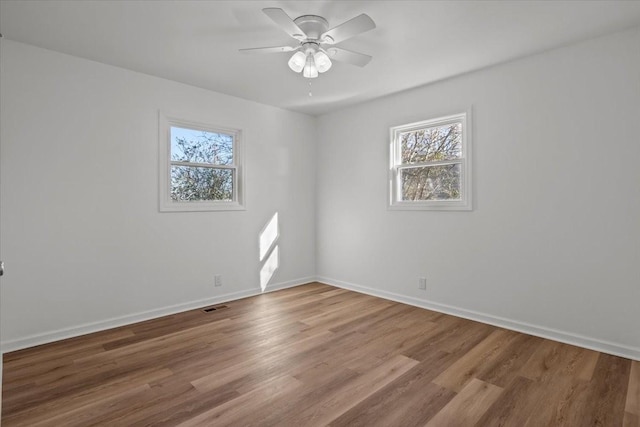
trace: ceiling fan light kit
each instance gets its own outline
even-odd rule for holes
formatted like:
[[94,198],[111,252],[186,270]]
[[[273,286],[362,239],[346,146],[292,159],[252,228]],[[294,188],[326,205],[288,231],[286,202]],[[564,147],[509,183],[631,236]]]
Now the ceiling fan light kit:
[[303,71],[303,76],[306,78],[317,78],[319,74],[318,75],[318,70],[315,64],[315,63],[313,55],[309,54],[306,58],[306,62]]
[[291,70],[297,73],[302,72],[304,77],[309,78],[314,78],[318,77],[318,73],[323,73],[329,70],[332,65],[331,61],[326,53],[322,51],[317,43],[308,42],[302,45],[303,50],[300,50],[293,54],[288,63]]
[[332,64],[331,60],[330,60],[328,55],[322,51],[319,51],[314,54],[314,60],[317,68],[320,73],[323,73],[327,71],[331,68]]
[[290,69],[297,73],[298,73],[302,71],[305,65],[306,61],[306,57],[304,53],[300,51],[298,51],[291,57],[288,63]]
[[[332,46],[354,36],[375,28],[375,24],[369,16],[362,14],[329,30],[329,23],[322,17],[314,15],[304,15],[293,20],[280,8],[266,8],[262,11],[288,34],[299,42],[299,46],[287,46],[241,49],[240,52],[253,53],[267,53],[294,52],[288,62],[289,69],[297,73],[301,73],[306,78],[317,78],[319,74],[327,71],[333,66],[330,56],[335,60],[362,67],[371,60],[371,56]],[[331,45],[327,49],[322,45]]]

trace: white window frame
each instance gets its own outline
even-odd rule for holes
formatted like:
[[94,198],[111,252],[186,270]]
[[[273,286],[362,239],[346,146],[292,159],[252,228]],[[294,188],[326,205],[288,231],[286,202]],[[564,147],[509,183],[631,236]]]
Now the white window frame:
[[[447,210],[468,211],[472,210],[472,170],[471,153],[472,149],[471,136],[471,110],[465,112],[413,123],[391,127],[389,151],[390,155],[388,208],[392,210]],[[402,165],[400,134],[422,129],[449,125],[455,123],[462,123],[462,137],[461,158],[452,160],[411,164],[411,167],[421,167],[454,164],[461,164],[461,197],[457,200],[439,200],[413,201],[401,200],[401,171],[409,166]]]
[[[223,211],[245,210],[244,199],[244,192],[243,143],[242,130],[217,126],[195,122],[167,116],[160,112],[159,118],[159,212]],[[180,202],[172,200],[170,192],[171,184],[171,165],[183,162],[171,162],[171,127],[176,127],[229,135],[233,136],[233,163],[229,165],[215,165],[215,169],[233,169],[233,195],[231,201],[200,201]],[[212,164],[183,163],[188,166],[207,167],[212,167]]]

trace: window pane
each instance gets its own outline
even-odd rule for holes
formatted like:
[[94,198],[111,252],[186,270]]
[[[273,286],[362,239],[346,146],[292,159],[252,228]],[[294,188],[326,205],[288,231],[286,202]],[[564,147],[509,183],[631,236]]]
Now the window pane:
[[460,200],[461,164],[446,165],[401,169],[402,189],[402,200],[409,201],[440,200]]
[[170,130],[171,138],[171,161],[177,161],[225,165],[229,165],[233,163],[233,136],[221,133],[210,132],[199,130],[176,127],[172,126]]
[[462,123],[455,123],[449,125],[427,128],[400,134],[402,164],[418,163],[425,162],[456,159],[462,156]]
[[200,167],[180,166],[171,165],[171,198],[175,201],[210,201],[214,200],[225,201],[231,201],[233,196],[233,169],[221,169]]

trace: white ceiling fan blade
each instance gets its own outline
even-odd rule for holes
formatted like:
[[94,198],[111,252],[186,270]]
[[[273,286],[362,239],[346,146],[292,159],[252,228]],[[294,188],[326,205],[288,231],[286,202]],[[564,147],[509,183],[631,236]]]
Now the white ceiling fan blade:
[[372,60],[372,56],[332,46],[325,50],[326,51],[330,59],[351,64],[356,66],[363,67],[368,64]]
[[282,9],[278,8],[263,8],[263,12],[270,18],[288,34],[292,37],[298,40],[302,40],[306,38],[305,34],[291,18]]
[[280,46],[278,47],[267,47],[251,48],[239,49],[240,52],[247,53],[272,53],[291,52],[298,49],[298,47],[286,46]]
[[323,33],[320,37],[323,43],[336,44],[347,39],[359,34],[377,28],[374,22],[367,14],[362,14]]

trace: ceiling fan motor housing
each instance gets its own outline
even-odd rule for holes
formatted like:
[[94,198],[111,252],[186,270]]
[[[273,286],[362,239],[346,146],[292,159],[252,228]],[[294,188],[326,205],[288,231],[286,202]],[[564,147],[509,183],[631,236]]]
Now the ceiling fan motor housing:
[[303,42],[301,46],[301,51],[305,53],[305,55],[313,54],[317,52],[319,49],[319,44],[314,42]]

